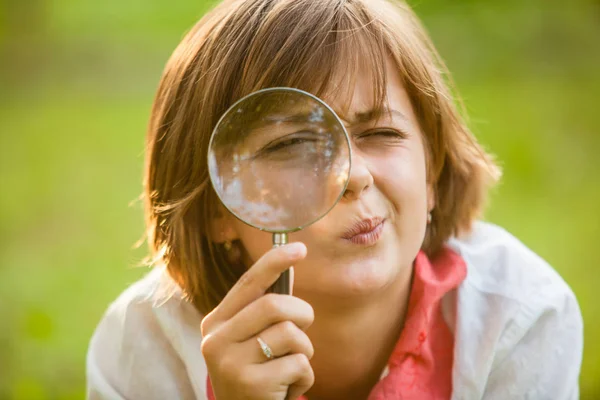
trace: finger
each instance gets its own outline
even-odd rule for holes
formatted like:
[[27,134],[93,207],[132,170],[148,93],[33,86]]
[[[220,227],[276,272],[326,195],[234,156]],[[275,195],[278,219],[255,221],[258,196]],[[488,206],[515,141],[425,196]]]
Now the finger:
[[304,355],[310,360],[314,354],[314,348],[308,336],[291,321],[284,321],[270,327],[260,333],[260,334],[249,339],[244,342],[236,344],[239,359],[249,363],[256,364],[268,362],[269,359],[262,349],[257,339],[260,338],[270,349],[273,357],[282,357],[291,354],[299,353]]
[[291,267],[290,268],[290,295],[293,295],[294,282],[295,276],[295,271],[293,266]]
[[234,342],[242,342],[258,334],[272,325],[284,321],[291,321],[301,329],[306,330],[314,322],[314,312],[312,306],[305,301],[299,298],[287,295],[275,294],[270,293],[259,298],[247,306],[232,318],[224,323],[219,330],[222,335],[227,337]]
[[275,282],[282,272],[289,268],[296,262],[302,259],[306,256],[306,248],[304,244],[300,242],[296,242],[272,249],[266,253],[247,271],[242,276],[227,294],[220,304],[207,316],[203,322],[203,326],[212,323],[213,320],[220,321],[228,320],[249,304],[264,294],[269,287]]
[[288,386],[288,393],[285,399],[295,399],[307,392],[314,383],[314,373],[308,359],[305,354],[296,353],[272,360],[262,364],[252,366],[255,376],[262,376],[279,377],[279,385]]

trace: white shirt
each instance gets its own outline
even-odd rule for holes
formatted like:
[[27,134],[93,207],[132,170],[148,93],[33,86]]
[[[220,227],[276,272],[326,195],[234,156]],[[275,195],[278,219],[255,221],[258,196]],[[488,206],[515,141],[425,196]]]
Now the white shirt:
[[[454,335],[453,400],[485,399],[490,400],[523,399],[548,400],[579,399],[578,383],[583,347],[583,323],[579,307],[572,291],[560,276],[544,261],[506,231],[488,223],[478,222],[468,237],[451,239],[448,245],[462,256],[467,266],[467,277],[456,290],[449,292],[441,302],[444,316]],[[177,296],[165,299],[160,291],[167,276],[163,270],[156,269],[131,286],[111,304],[98,326],[90,343],[87,360],[88,399],[158,399],[207,399],[206,390],[207,371],[200,348],[202,339],[200,331],[201,316],[194,307]]]

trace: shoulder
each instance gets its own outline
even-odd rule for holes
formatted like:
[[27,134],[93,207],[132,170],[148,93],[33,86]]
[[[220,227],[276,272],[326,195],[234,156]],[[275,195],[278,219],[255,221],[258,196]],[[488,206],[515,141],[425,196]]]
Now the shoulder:
[[[144,396],[152,398],[168,397],[191,398],[204,391],[205,368],[200,351],[201,335],[199,329],[201,317],[194,307],[185,301],[177,290],[173,290],[173,283],[163,270],[155,269],[126,289],[115,301],[110,304],[94,332],[88,349],[87,360],[88,391],[98,391],[111,398]],[[198,377],[198,381],[190,381],[188,375],[191,371]]]
[[146,343],[146,340],[172,340],[171,333],[174,328],[179,328],[186,319],[198,318],[193,307],[185,302],[166,273],[161,269],[154,269],[141,279],[132,284],[109,305],[100,322],[92,338],[91,347],[100,343],[119,343],[120,347],[131,346],[137,350],[153,343]]
[[[467,277],[454,294],[453,301],[455,342],[455,383],[461,386],[465,396],[480,396],[494,392],[506,394],[509,389],[524,395],[532,390],[538,390],[538,385],[533,381],[547,382],[546,389],[563,382],[561,390],[571,393],[576,390],[583,343],[583,324],[579,307],[573,291],[558,273],[544,260],[528,248],[519,240],[502,228],[488,223],[478,222],[468,236],[449,240],[449,246],[461,255],[467,266]],[[513,374],[519,368],[535,371],[536,375],[520,374],[518,379]],[[570,361],[571,369],[561,377],[561,362]]]
[[574,298],[573,292],[560,275],[543,259],[527,247],[518,239],[501,227],[485,222],[477,222],[470,234],[464,237],[451,239],[449,243],[450,247],[459,253],[467,265],[467,277],[465,284],[473,287],[483,293],[505,298],[519,303],[524,302],[528,303],[532,301],[531,294],[543,294],[547,300],[554,298]]

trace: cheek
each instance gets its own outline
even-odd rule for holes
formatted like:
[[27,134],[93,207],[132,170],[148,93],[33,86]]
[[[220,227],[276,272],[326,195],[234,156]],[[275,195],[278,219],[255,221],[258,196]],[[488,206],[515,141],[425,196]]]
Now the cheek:
[[402,213],[406,218],[406,214],[412,214],[421,209],[426,209],[427,197],[427,187],[425,161],[422,153],[404,151],[399,154],[383,159],[377,160],[373,165],[373,172],[375,183],[385,196],[392,204],[396,212]]
[[[272,234],[267,232],[259,231],[258,229],[248,226],[240,221],[236,223],[236,231],[238,232],[239,238],[247,252],[250,258],[252,263],[256,262],[263,255],[272,248]],[[250,267],[251,265],[246,266]]]

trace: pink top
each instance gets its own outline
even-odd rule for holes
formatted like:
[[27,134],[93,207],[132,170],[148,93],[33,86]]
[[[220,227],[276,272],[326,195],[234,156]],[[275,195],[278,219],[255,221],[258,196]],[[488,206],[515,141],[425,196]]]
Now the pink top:
[[[431,399],[450,399],[452,392],[452,377],[454,338],[442,315],[441,300],[444,295],[459,285],[466,277],[466,265],[462,258],[453,250],[446,248],[431,261],[422,251],[417,255],[414,265],[414,275],[405,325],[396,346],[391,355],[384,375],[375,386],[369,396],[369,400],[410,399],[426,400]],[[215,400],[209,377],[207,378],[207,392],[209,400]],[[303,395],[300,400],[307,400]]]

